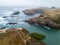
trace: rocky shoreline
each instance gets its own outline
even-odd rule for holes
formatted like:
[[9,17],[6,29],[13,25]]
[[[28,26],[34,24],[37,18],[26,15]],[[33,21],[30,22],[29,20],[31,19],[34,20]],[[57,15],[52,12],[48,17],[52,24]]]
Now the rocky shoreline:
[[50,9],[52,8],[48,8],[44,10],[44,14],[43,12],[39,17],[35,17],[30,19],[25,22],[27,22],[31,24],[37,23],[35,24],[46,26],[52,28],[60,28],[60,19],[59,21],[60,17],[60,9],[56,8]]

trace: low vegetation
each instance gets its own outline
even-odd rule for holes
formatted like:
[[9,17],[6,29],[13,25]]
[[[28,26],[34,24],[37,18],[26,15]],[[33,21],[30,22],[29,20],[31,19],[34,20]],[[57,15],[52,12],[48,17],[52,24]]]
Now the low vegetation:
[[45,35],[37,33],[33,32],[35,33],[32,33],[30,34],[32,38],[36,39],[36,40],[40,41],[46,38]]

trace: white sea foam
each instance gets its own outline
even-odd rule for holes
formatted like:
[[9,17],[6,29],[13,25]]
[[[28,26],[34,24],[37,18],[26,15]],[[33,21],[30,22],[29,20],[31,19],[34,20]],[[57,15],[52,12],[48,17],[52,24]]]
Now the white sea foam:
[[0,22],[4,20],[4,18],[0,17]]
[[0,21],[0,24],[5,25],[9,22],[7,21]]
[[10,16],[13,12],[12,11],[9,11],[2,13],[6,16]]
[[27,27],[31,27],[30,26],[28,23],[24,22],[20,22],[17,24],[26,25]]

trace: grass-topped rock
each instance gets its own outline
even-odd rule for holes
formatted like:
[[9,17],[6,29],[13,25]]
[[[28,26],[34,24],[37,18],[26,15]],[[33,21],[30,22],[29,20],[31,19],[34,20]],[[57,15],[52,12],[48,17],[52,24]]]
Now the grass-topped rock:
[[[0,45],[46,45],[44,43],[36,40],[37,39],[32,39],[32,36],[31,38],[30,34],[26,29],[22,28],[12,28],[8,29],[1,29],[0,32]],[[42,35],[40,39],[44,38],[43,37]]]

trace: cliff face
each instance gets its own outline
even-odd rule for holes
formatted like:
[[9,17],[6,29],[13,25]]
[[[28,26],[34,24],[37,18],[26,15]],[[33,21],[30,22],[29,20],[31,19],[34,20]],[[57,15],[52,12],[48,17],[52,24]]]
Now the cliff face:
[[58,8],[54,9],[45,9],[43,14],[42,14],[38,17],[32,18],[26,22],[32,23],[36,23],[41,25],[46,26],[53,28],[60,28],[60,9],[56,9]]

